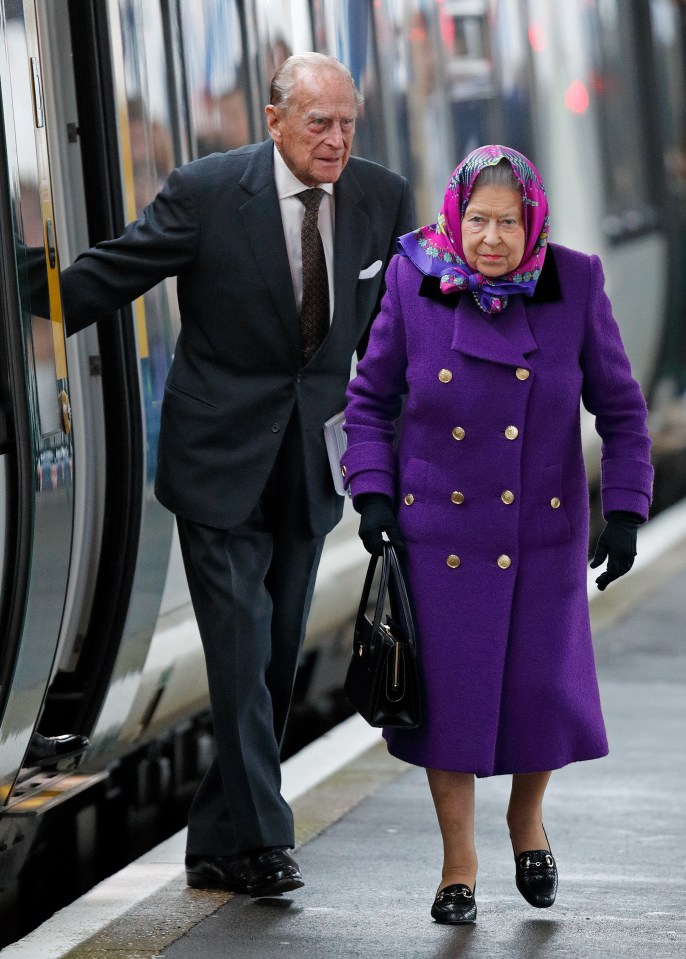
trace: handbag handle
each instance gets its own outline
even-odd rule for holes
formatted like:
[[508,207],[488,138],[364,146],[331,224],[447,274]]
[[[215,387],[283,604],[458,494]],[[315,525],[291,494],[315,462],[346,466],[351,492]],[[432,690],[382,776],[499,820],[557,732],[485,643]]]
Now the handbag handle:
[[[381,576],[375,607],[373,622],[373,629],[378,628],[382,618],[385,599],[388,587],[389,564],[386,558],[386,546],[391,544],[384,543],[384,549]],[[370,559],[361,596],[357,615],[356,623],[361,623],[366,614],[373,581],[379,557],[378,555],[372,555]]]
[[398,620],[394,600],[399,601],[402,617],[399,621],[404,628],[408,642],[412,647],[416,649],[416,637],[411,607],[404,578],[396,550],[390,543],[384,543],[384,548],[388,547],[388,555],[390,563],[388,582],[391,609],[391,613],[394,619]]
[[[407,638],[411,645],[415,647],[415,632],[408,594],[395,548],[389,542],[383,541],[383,548],[381,576],[375,607],[372,636],[381,625],[386,596],[389,595],[393,619],[398,618],[393,607],[394,598],[399,602]],[[370,560],[361,596],[356,622],[361,622],[366,612],[379,556],[373,555]],[[356,637],[357,646],[363,645],[362,639]]]

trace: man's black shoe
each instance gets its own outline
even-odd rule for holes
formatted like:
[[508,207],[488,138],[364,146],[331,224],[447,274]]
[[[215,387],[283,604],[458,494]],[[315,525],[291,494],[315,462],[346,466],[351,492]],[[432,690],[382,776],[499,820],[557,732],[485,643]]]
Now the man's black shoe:
[[250,890],[249,882],[250,874],[250,861],[246,855],[241,854],[233,857],[186,855],[185,861],[187,884],[192,887],[200,889],[215,888],[222,888],[238,894],[247,894]]
[[75,734],[68,734],[52,737],[46,737],[34,731],[25,758],[25,766],[42,768],[56,765],[57,763],[80,755],[89,748],[90,742],[86,736]]
[[286,847],[276,847],[255,852],[250,855],[250,876],[248,892],[252,898],[275,896],[300,888],[304,883],[298,864],[288,852]]

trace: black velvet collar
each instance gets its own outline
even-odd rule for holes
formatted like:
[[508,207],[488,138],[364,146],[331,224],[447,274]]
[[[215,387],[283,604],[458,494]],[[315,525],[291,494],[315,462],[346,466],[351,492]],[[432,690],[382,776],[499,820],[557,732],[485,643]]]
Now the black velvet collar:
[[[524,298],[526,304],[557,302],[562,299],[562,294],[554,252],[552,248],[548,247],[540,277],[537,281],[533,296]],[[424,275],[419,290],[419,296],[434,300],[447,306],[455,307],[458,303],[461,293],[456,291],[445,294],[440,291],[440,282],[438,278]]]

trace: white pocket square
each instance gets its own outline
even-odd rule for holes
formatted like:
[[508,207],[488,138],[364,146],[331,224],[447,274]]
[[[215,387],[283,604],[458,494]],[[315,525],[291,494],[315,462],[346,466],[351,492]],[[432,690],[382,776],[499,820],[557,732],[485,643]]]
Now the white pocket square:
[[377,260],[368,267],[362,270],[359,274],[359,279],[362,280],[369,279],[373,277],[378,273],[382,266],[382,260]]

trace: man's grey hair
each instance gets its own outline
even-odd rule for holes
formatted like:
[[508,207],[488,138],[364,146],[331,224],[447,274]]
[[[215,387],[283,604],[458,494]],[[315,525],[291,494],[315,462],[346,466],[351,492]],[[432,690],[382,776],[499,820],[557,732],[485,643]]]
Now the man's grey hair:
[[342,63],[334,57],[315,52],[310,52],[291,56],[285,60],[279,68],[272,79],[270,91],[270,104],[282,110],[288,110],[292,101],[293,90],[299,70],[306,69],[320,71],[324,69],[335,70],[348,79],[358,108],[364,99],[358,90],[349,69]]

